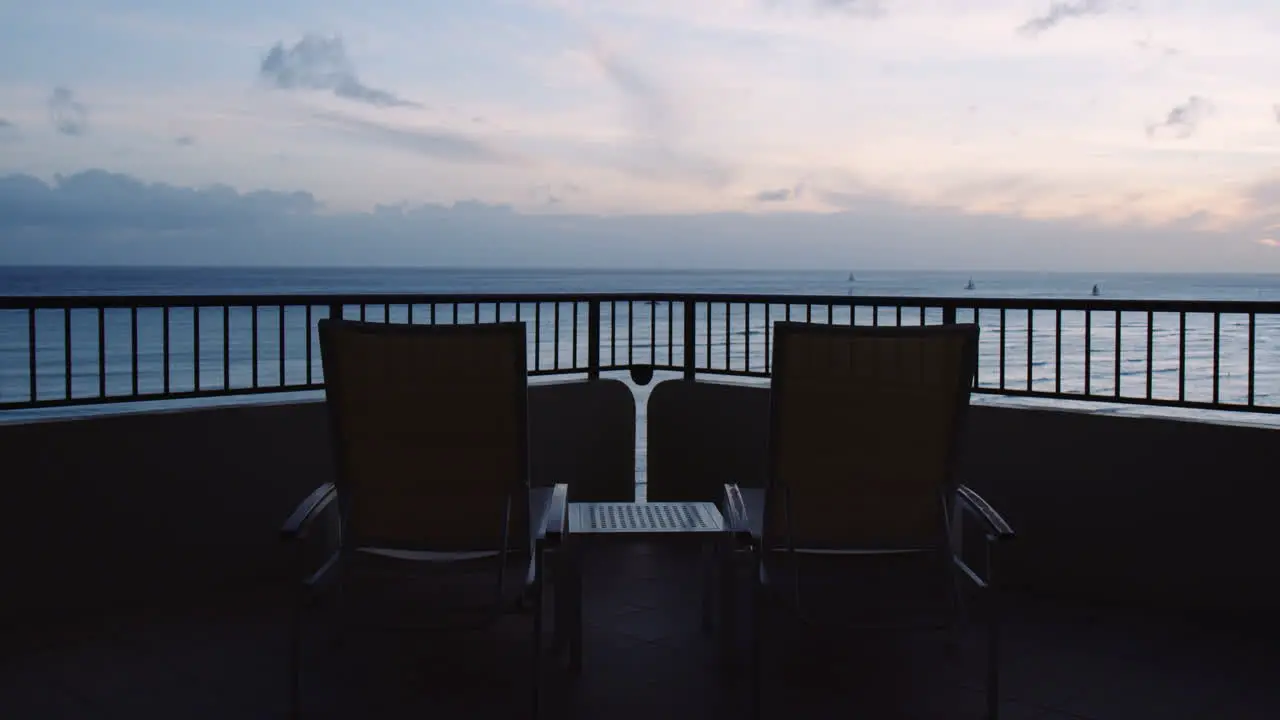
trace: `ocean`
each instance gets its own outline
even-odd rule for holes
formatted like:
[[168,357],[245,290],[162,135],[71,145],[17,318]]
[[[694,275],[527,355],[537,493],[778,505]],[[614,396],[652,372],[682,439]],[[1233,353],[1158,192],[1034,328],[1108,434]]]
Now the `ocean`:
[[[100,295],[228,295],[406,293],[483,294],[680,292],[830,296],[843,303],[861,296],[992,298],[1087,298],[1096,284],[1102,299],[1280,301],[1280,275],[1083,274],[995,272],[888,272],[842,268],[807,272],[737,271],[622,271],[375,268],[10,268],[0,268],[0,296]],[[1004,380],[1009,387],[1052,390],[1060,380],[1064,392],[1084,390],[1084,314],[1063,312],[1062,367],[1055,375],[1054,313],[1042,310],[1033,316],[1029,365],[1027,312],[1007,311]],[[1140,397],[1147,393],[1146,312],[1124,313],[1120,319],[1120,369],[1115,370],[1116,314],[1101,311],[1092,317],[1090,387],[1093,393],[1113,393],[1118,375],[1123,396]],[[247,387],[254,377],[250,309],[232,309],[228,367],[222,365],[222,310],[208,307],[200,317],[200,387],[221,387],[225,371],[234,386]],[[700,325],[695,352],[716,367],[764,369],[764,312],[757,309],[748,328],[740,308],[727,319],[722,307],[712,311],[710,346]],[[30,395],[27,313],[0,310],[0,401],[25,401]],[[1248,393],[1247,316],[1221,317],[1218,391],[1223,402],[1244,402]],[[604,332],[602,341],[625,349],[628,326],[635,330],[636,362],[648,362],[650,335],[658,340],[657,361],[666,357],[668,331],[674,338],[673,356],[680,358],[684,333],[668,324],[666,309],[639,304],[632,325],[621,308],[614,333]],[[1187,315],[1184,377],[1187,400],[1213,399],[1213,332],[1211,315]],[[65,394],[63,315],[58,310],[37,313],[37,394],[42,400]],[[1280,402],[1280,315],[1256,317],[1254,401],[1262,406]],[[73,397],[92,397],[99,391],[96,311],[72,312]],[[1154,397],[1177,399],[1179,379],[1178,316],[1158,313],[1153,326],[1152,389]],[[128,394],[133,386],[129,311],[108,310],[104,327],[107,394]],[[193,389],[196,379],[193,310],[172,309],[169,320],[169,383],[174,391]],[[258,396],[0,411],[0,421],[166,407],[281,400],[283,395]],[[162,314],[156,309],[139,311],[138,386],[143,392],[163,389]],[[263,386],[280,382],[278,310],[263,308],[258,323],[258,380]],[[285,380],[295,384],[306,377],[304,308],[289,308],[284,312]],[[1000,381],[999,311],[981,314],[980,383],[992,387]],[[581,312],[576,348],[570,345],[572,313],[564,312],[561,347],[543,347],[536,360],[544,367],[586,357],[585,309]],[[1211,418],[1223,412],[1089,404],[1081,406],[1096,411],[1153,413]],[[638,477],[643,492],[644,405],[649,387],[634,387],[639,408]],[[371,319],[408,320],[406,307],[371,308]],[[981,399],[977,401],[1072,405],[1071,401]],[[858,323],[871,323],[872,307],[856,310]],[[472,307],[461,306],[455,320],[470,323]],[[848,308],[835,308],[833,321],[849,322]],[[903,323],[918,323],[917,309],[905,308]],[[1256,414],[1231,413],[1230,418],[1269,422]],[[894,310],[882,308],[879,322],[894,323]],[[313,354],[311,373],[320,378],[318,348]],[[786,310],[778,304],[770,309],[775,320]],[[961,310],[959,321],[973,321],[972,314]],[[506,308],[504,318],[514,319],[514,307]]]

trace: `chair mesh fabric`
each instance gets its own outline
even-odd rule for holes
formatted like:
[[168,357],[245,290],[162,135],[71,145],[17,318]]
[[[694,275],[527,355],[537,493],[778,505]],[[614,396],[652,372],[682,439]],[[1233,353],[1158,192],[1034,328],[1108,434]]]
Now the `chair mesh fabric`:
[[771,439],[772,473],[765,530],[769,545],[787,547],[788,519],[794,546],[811,549],[909,549],[937,547],[945,530],[945,501],[951,487],[950,466],[973,375],[978,328],[967,324],[918,328],[865,328],[779,323],[776,331]]
[[343,532],[345,547],[407,548],[451,552],[500,551],[507,536],[510,547],[528,547],[528,525],[525,325],[519,322],[469,326],[426,326],[324,321],[320,335],[328,401],[338,459],[338,490],[345,517]]

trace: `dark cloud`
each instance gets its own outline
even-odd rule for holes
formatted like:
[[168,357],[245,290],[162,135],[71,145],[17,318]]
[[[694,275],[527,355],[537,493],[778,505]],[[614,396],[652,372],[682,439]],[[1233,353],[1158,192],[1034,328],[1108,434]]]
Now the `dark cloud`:
[[780,189],[762,190],[755,194],[754,198],[757,202],[766,203],[784,202],[792,199],[792,190],[789,188],[778,188]]
[[220,229],[238,228],[287,215],[312,213],[320,206],[309,193],[260,191],[241,194],[228,187],[184,188],[163,184],[148,184],[129,176],[94,169],[67,176],[57,176],[51,185],[29,175],[13,175],[0,178],[0,233],[53,229],[66,232],[109,233],[123,229],[150,232],[186,230],[196,227]]
[[[23,175],[0,178],[0,265],[356,266],[674,268],[690,269],[851,267],[914,270],[980,266],[994,270],[1075,270],[1214,271],[1252,267],[1266,226],[1260,225],[1239,236],[1209,233],[1182,226],[1104,226],[1082,221],[1031,220],[1005,215],[968,215],[955,210],[909,204],[857,184],[805,190],[839,205],[839,212],[716,213],[668,215],[586,215],[562,213],[524,214],[507,207],[476,202],[381,207],[368,213],[322,213],[309,193],[239,192],[228,187],[180,188],[96,170],[57,179],[51,184]],[[1259,187],[1261,197],[1273,191]]]
[[332,128],[380,144],[399,148],[446,161],[468,163],[518,164],[523,161],[518,156],[498,150],[481,141],[453,131],[436,129],[405,128],[336,113],[318,112],[312,115]]
[[805,190],[806,182],[800,182],[791,188],[787,188],[765,189],[758,192],[753,196],[755,201],[761,203],[778,203],[800,199]]
[[197,139],[193,136],[189,135],[182,135],[174,139],[175,144],[181,147],[189,147],[194,145],[197,143]]
[[1067,0],[1053,2],[1044,14],[1028,20],[1018,28],[1019,33],[1029,36],[1035,36],[1051,29],[1068,20],[1093,15],[1101,14],[1110,9],[1108,0]]
[[6,129],[15,127],[14,123],[4,118],[0,118],[0,129]]
[[574,183],[563,183],[556,185],[546,183],[533,186],[530,191],[530,197],[535,201],[547,206],[558,206],[567,198],[585,194],[585,189]]
[[59,86],[53,90],[47,102],[51,120],[55,129],[61,134],[69,136],[80,136],[86,134],[89,128],[89,110],[87,106],[77,101],[72,91],[65,87]]
[[1211,101],[1199,96],[1191,96],[1186,102],[1176,106],[1168,112],[1165,119],[1158,123],[1152,123],[1147,126],[1147,135],[1152,138],[1161,128],[1166,128],[1172,131],[1176,137],[1183,139],[1190,137],[1195,131],[1201,122],[1211,114],[1213,107]]
[[260,76],[279,89],[329,90],[339,97],[379,107],[422,107],[419,103],[402,98],[392,92],[367,86],[359,79],[352,63],[347,55],[343,41],[340,37],[323,37],[309,34],[289,48],[278,42],[262,60],[259,70]]

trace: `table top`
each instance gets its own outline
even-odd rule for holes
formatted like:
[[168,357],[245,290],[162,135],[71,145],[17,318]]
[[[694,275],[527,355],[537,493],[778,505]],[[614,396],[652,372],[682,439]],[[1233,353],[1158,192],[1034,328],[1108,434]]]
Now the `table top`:
[[580,502],[569,504],[568,520],[569,534],[677,534],[721,532],[726,528],[723,518],[714,502]]

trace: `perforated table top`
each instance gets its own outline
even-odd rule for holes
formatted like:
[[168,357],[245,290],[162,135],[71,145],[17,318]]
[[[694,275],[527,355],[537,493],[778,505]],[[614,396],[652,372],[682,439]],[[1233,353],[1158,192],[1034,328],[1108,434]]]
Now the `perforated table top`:
[[719,532],[724,530],[724,522],[720,512],[713,502],[647,502],[641,503],[604,502],[600,503],[571,503],[569,507],[569,534],[659,534]]

